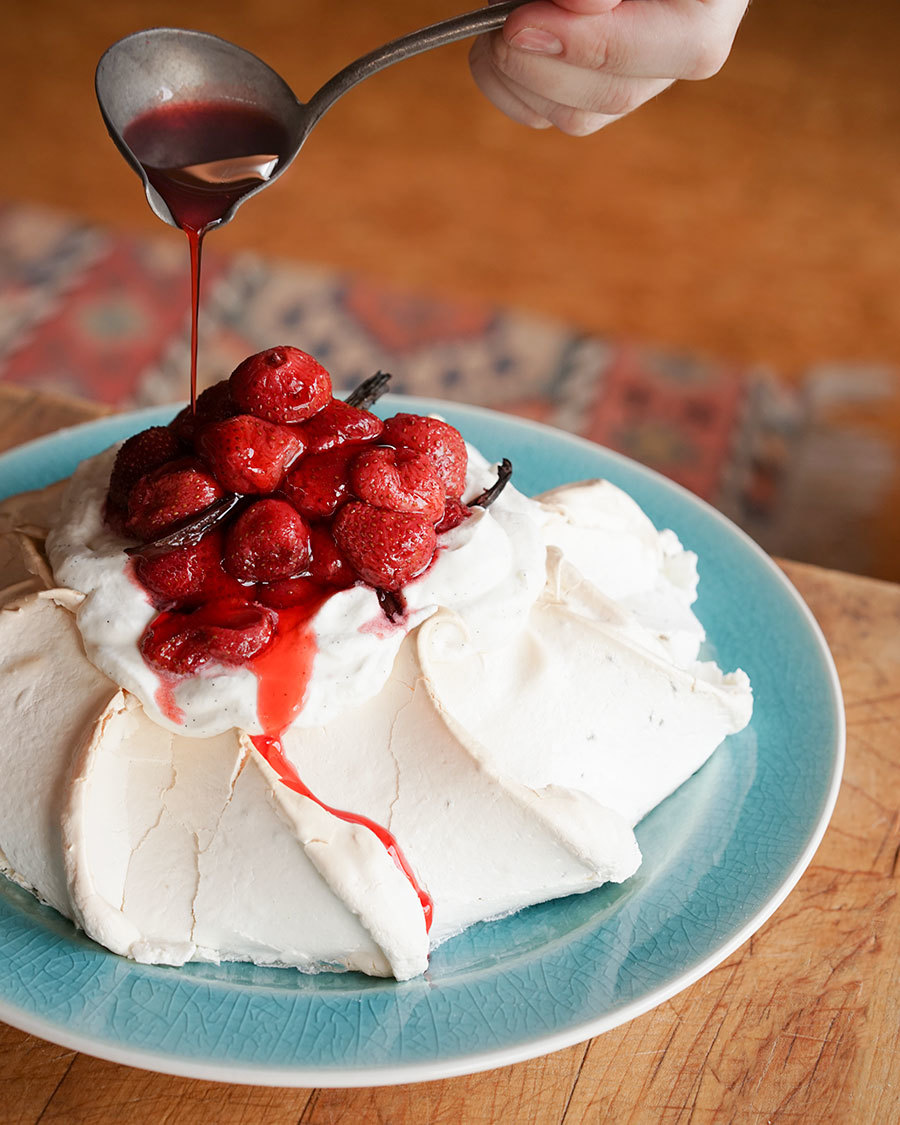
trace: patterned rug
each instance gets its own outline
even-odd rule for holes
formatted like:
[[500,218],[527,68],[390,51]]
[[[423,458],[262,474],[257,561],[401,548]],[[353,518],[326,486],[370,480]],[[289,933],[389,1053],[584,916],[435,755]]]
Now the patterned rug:
[[[684,485],[728,514],[772,554],[900,580],[900,533],[895,515],[900,488],[896,434],[900,433],[900,381],[896,372],[847,363],[824,366],[786,384],[773,374],[656,350],[628,341],[587,337],[559,323],[499,308],[437,300],[329,271],[242,255],[218,256],[213,245],[205,254],[200,356],[202,386],[226,376],[246,354],[277,343],[297,343],[330,369],[338,386],[350,387],[378,368],[392,372],[397,391],[476,403],[561,427],[622,452]],[[0,379],[41,389],[52,389],[122,407],[173,402],[184,398],[188,365],[187,247],[173,231],[148,241],[125,237],[43,209],[0,204]]]

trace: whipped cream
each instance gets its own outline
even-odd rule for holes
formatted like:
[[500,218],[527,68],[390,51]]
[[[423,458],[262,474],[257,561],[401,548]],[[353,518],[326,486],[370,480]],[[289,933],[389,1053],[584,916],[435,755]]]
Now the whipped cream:
[[[544,547],[533,503],[509,487],[489,512],[479,509],[459,527],[443,536],[437,557],[425,574],[404,588],[407,608],[401,623],[388,623],[372,588],[361,585],[338,591],[326,600],[310,622],[317,653],[303,706],[295,723],[312,726],[330,723],[335,716],[375,696],[387,680],[403,637],[442,604],[459,610],[485,645],[517,632],[544,583]],[[183,679],[174,686],[174,701],[185,717],[177,724],[158,706],[159,676],[144,662],[137,641],[157,611],[134,577],[122,551],[130,543],[109,531],[102,515],[115,448],[83,463],[74,474],[61,505],[62,517],[47,538],[47,551],[57,583],[85,594],[76,616],[89,659],[117,683],[137,696],[154,721],[175,731],[205,738],[235,728],[262,733],[257,711],[257,679],[249,668],[217,668]],[[473,452],[466,494],[474,496],[495,479],[483,458]]]
[[[282,737],[285,759],[314,797],[288,789],[248,736],[260,733],[256,678],[249,669],[217,668],[179,682],[174,693],[185,722],[175,724],[157,706],[158,677],[143,661],[137,643],[156,611],[130,573],[122,541],[106,530],[101,516],[114,449],[83,464],[72,478],[46,546],[57,591],[32,591],[0,609],[0,711],[8,734],[0,756],[0,867],[72,919],[108,948],[141,961],[248,960],[312,971],[334,967],[405,979],[425,970],[429,950],[475,922],[631,876],[641,862],[633,826],[701,766],[724,738],[748,723],[753,701],[747,676],[699,659],[705,632],[691,609],[697,590],[697,561],[671,531],[658,532],[633,500],[607,482],[590,480],[529,499],[508,485],[498,499],[440,538],[438,555],[425,573],[403,589],[408,609],[399,623],[387,622],[373,590],[360,586],[333,594],[310,620],[317,650],[303,707]],[[434,906],[430,931],[416,890],[360,816],[389,830]],[[470,448],[467,498],[494,481],[496,470]],[[16,745],[28,746],[29,769],[17,765]],[[333,812],[352,809],[356,823]]]

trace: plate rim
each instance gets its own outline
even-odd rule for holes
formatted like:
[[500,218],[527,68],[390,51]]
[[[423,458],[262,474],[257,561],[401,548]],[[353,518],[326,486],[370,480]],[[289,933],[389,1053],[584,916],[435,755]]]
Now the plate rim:
[[[108,1061],[178,1076],[238,1084],[294,1088],[348,1088],[386,1086],[451,1078],[507,1066],[561,1050],[616,1028],[655,1008],[698,981],[745,943],[785,901],[811,862],[828,827],[839,792],[846,752],[846,718],[839,676],[822,628],[795,586],[775,561],[741,528],[706,501],[673,480],[619,452],[553,426],[481,406],[415,395],[387,394],[379,401],[380,406],[434,413],[446,411],[504,424],[538,436],[546,431],[589,454],[600,453],[633,473],[700,508],[727,534],[735,536],[785,591],[803,620],[822,664],[833,713],[835,736],[829,778],[819,815],[804,845],[785,877],[747,921],[701,960],[665,984],[599,1016],[567,1025],[561,1030],[530,1037],[510,1045],[421,1061],[369,1066],[330,1067],[212,1061],[208,1059],[184,1058],[154,1049],[132,1046],[75,1031],[15,1006],[0,995],[0,1020],[31,1035]],[[56,430],[0,453],[0,499],[13,494],[4,487],[1,477],[45,448],[89,431],[121,431],[123,421],[139,424],[185,405],[179,403],[151,406],[105,415]]]

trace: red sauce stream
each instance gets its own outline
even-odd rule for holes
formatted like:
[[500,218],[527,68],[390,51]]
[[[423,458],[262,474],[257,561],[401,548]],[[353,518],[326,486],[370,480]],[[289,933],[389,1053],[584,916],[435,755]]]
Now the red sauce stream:
[[431,927],[433,915],[433,900],[420,885],[394,836],[385,828],[365,816],[326,805],[303,782],[285,755],[280,736],[302,708],[312,671],[316,647],[311,621],[317,610],[333,591],[311,582],[309,600],[303,604],[279,610],[277,633],[271,645],[249,663],[258,680],[258,715],[265,734],[252,736],[254,746],[288,788],[313,801],[330,814],[345,822],[359,825],[371,831],[385,848],[393,861],[413,887],[422,906],[427,932]]
[[426,891],[421,887],[395,838],[387,829],[368,818],[355,813],[337,809],[327,805],[305,786],[285,756],[280,738],[268,735],[252,736],[253,744],[286,786],[299,794],[312,800],[328,813],[345,822],[362,826],[371,831],[385,848],[395,864],[411,884],[421,904],[425,920],[426,932],[430,931],[433,918],[433,901]]

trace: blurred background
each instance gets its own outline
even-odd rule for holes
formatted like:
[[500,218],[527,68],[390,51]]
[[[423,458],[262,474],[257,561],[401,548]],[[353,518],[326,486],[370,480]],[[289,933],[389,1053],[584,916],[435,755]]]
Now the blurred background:
[[[379,367],[394,371],[397,389],[485,404],[569,429],[643,460],[719,506],[774,553],[900,581],[900,230],[900,88],[897,83],[900,13],[892,0],[849,6],[833,0],[756,0],[722,73],[703,83],[682,83],[602,133],[577,139],[515,125],[481,97],[468,74],[466,43],[444,48],[387,70],[349,93],[318,125],[290,171],[208,239],[200,363],[202,384],[222,379],[248,351],[288,342],[315,353],[345,388]],[[254,0],[253,5],[188,0],[6,1],[1,89],[5,108],[0,166],[0,380],[125,406],[182,400],[187,392],[187,254],[184,238],[152,216],[136,179],[105,134],[93,95],[93,72],[101,52],[121,35],[155,24],[193,27],[225,36],[265,58],[304,99],[347,62],[386,40],[463,9],[448,0]]]

